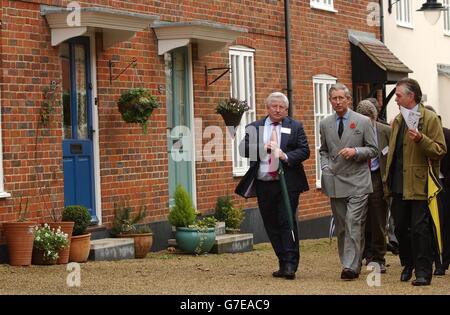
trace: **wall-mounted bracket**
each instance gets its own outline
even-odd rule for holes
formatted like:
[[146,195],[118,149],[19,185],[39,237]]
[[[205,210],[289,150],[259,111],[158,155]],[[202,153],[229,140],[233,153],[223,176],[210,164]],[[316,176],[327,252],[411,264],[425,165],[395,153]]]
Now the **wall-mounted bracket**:
[[[214,83],[222,77],[228,72],[230,71],[231,74],[231,67],[226,67],[210,68],[208,69],[206,65],[205,67],[205,87],[208,88],[208,86],[213,84]],[[213,80],[214,81],[209,82],[208,77],[208,73],[213,71],[217,71],[218,70],[226,70]]]
[[117,75],[113,77],[113,65],[115,62],[111,60],[108,61],[109,68],[110,74],[110,84],[112,84],[112,81],[115,80],[120,77],[120,75],[124,73],[128,68],[132,66],[135,67],[137,66],[137,58],[135,57],[133,57],[128,65]]

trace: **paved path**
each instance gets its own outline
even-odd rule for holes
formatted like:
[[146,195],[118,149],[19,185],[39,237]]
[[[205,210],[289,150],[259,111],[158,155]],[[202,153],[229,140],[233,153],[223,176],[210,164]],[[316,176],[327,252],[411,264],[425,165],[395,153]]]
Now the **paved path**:
[[253,294],[296,295],[311,294],[450,294],[450,275],[433,278],[432,285],[427,287],[413,287],[409,282],[403,283],[399,281],[401,269],[398,257],[388,253],[387,258],[388,272],[381,276],[380,287],[370,287],[365,280],[370,272],[363,268],[360,278],[354,281],[340,281],[341,268],[338,260],[336,239],[330,245],[327,239],[301,241],[301,265],[296,280],[275,279],[270,275],[277,267],[277,262],[269,244],[260,244],[255,246],[255,250],[250,253],[194,256],[164,252],[152,253],[144,259],[137,259],[112,262],[89,262],[81,265],[81,286],[69,288],[66,283],[68,272],[63,265],[51,266],[14,267],[7,265],[0,265],[0,294],[150,294],[197,294],[201,295],[222,294],[230,295]]

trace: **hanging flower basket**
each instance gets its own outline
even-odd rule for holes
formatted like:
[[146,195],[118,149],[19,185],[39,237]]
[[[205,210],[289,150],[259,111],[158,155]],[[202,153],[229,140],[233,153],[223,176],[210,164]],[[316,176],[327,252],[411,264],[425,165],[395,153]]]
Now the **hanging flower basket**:
[[[249,107],[246,100],[241,101],[235,98],[228,98],[230,99],[221,100],[216,108],[216,113],[220,114],[224,120],[225,124],[228,128],[233,137],[234,137],[235,129],[240,123],[242,116],[245,112],[249,110]],[[232,133],[231,130],[234,130]]]
[[147,123],[150,116],[153,110],[154,109],[159,107],[159,104],[155,96],[152,95],[149,89],[141,88],[132,88],[123,93],[122,94],[118,102],[118,109],[121,114],[124,121],[128,123],[139,123],[142,127],[144,133],[147,133]]
[[240,123],[243,113],[238,113],[226,112],[222,112],[221,115],[224,121],[226,126],[228,126],[237,127]]

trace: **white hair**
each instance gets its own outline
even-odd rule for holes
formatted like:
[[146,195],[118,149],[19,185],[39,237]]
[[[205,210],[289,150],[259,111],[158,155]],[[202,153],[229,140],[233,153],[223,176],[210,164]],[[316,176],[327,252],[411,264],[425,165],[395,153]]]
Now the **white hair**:
[[287,109],[289,106],[289,101],[285,94],[284,94],[280,92],[272,92],[266,99],[266,106],[269,107],[273,100],[278,99],[276,100],[281,100],[284,104]]

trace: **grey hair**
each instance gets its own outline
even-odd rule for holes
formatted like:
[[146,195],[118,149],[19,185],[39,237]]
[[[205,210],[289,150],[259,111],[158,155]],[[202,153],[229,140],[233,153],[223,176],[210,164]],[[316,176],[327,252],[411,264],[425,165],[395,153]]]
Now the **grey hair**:
[[279,100],[281,100],[284,104],[287,109],[289,106],[289,101],[285,94],[284,94],[280,92],[273,92],[267,97],[265,103],[266,103],[266,107],[269,107],[272,101],[276,99]]
[[329,99],[330,97],[331,99],[331,94],[333,91],[342,90],[344,91],[346,97],[348,98],[352,98],[352,96],[349,89],[343,84],[341,83],[337,83],[332,85],[331,86],[328,92]]
[[396,87],[401,86],[403,87],[406,94],[414,94],[414,98],[417,105],[418,104],[422,101],[422,92],[419,84],[416,80],[409,78],[406,77],[398,81]]
[[357,108],[357,112],[372,119],[372,120],[376,120],[377,116],[377,110],[374,104],[370,101],[366,99],[359,102]]

